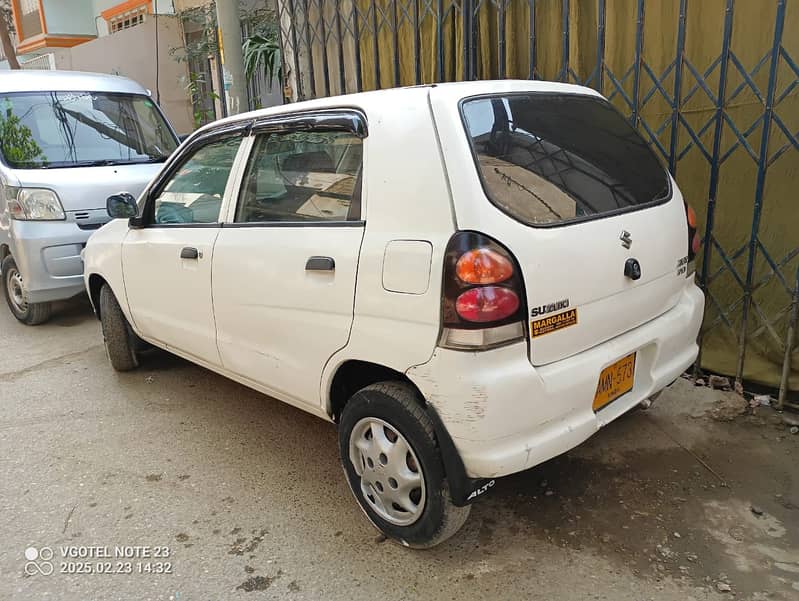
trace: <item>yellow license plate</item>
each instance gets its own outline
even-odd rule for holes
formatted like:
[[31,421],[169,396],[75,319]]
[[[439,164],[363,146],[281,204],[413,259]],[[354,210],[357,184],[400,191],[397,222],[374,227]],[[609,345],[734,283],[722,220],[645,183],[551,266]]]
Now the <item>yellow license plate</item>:
[[596,411],[613,401],[632,389],[634,385],[634,379],[635,363],[636,353],[628,355],[611,365],[602,370],[599,379],[593,403],[593,410]]

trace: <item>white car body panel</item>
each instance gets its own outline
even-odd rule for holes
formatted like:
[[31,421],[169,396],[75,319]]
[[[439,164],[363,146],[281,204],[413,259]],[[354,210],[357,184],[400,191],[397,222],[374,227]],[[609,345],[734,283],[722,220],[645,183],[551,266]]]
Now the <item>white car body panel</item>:
[[[568,357],[622,333],[662,314],[676,304],[685,276],[678,272],[678,263],[686,254],[687,227],[682,196],[672,183],[674,193],[669,201],[658,206],[556,227],[531,227],[520,222],[493,206],[486,196],[469,147],[463,143],[464,125],[458,108],[464,94],[459,87],[442,86],[431,91],[432,106],[441,137],[459,229],[480,231],[500,241],[510,249],[519,262],[525,279],[528,309],[568,300],[570,309],[576,309],[579,327],[566,328],[557,334],[535,338],[531,344],[531,363],[540,366]],[[624,277],[623,268],[626,258],[637,258],[642,266],[642,278],[636,281]],[[512,81],[491,91],[511,93],[528,90],[528,86]],[[572,86],[562,86],[568,92],[598,97],[596,92]],[[628,250],[619,242],[622,231],[631,232],[633,244]]]
[[121,308],[129,322],[134,323],[129,308],[122,268],[122,243],[129,230],[128,221],[123,219],[113,219],[92,234],[90,238],[91,245],[84,248],[81,255],[84,265],[84,275],[86,288],[90,289],[90,276],[93,275],[106,281],[114,292]]
[[[577,446],[602,427],[674,381],[695,360],[698,350],[696,335],[702,319],[703,295],[689,278],[685,282],[679,303],[659,318],[567,359],[532,369],[527,356],[527,344],[519,343],[476,354],[438,348],[431,362],[408,370],[408,375],[439,413],[447,428],[470,476],[492,478],[525,470]],[[596,413],[591,407],[600,370],[632,352],[637,352],[635,386],[632,390]]]
[[[221,228],[164,228],[147,244],[122,221],[114,221],[94,234],[86,249],[86,278],[103,277],[111,286],[138,334],[148,341],[323,418],[332,419],[331,383],[338,369],[349,360],[367,361],[406,374],[442,419],[471,477],[493,477],[525,469],[569,449],[675,379],[697,356],[696,338],[703,311],[703,296],[692,280],[677,272],[677,261],[686,254],[687,235],[682,197],[674,184],[672,200],[654,207],[567,226],[542,229],[525,226],[492,205],[485,197],[457,108],[461,98],[488,93],[527,91],[594,94],[584,88],[545,82],[476,82],[390,90],[310,101],[232,117],[199,130],[193,138],[221,125],[326,108],[355,108],[366,114],[369,135],[364,141],[362,225],[343,227],[230,227],[252,138],[244,138],[224,195]],[[447,242],[457,230],[485,232],[506,246],[521,263],[530,306],[566,298],[579,310],[579,325],[544,337],[491,350],[467,352],[440,348],[443,264]],[[631,352],[637,353],[634,389],[596,413],[591,404],[601,370]],[[203,273],[181,265],[176,255],[185,244],[201,247],[207,258]],[[335,274],[306,272],[305,263],[313,254],[335,258]],[[627,282],[619,272],[627,256],[640,259],[645,275],[639,282]],[[622,228],[633,233],[632,249],[624,249],[618,240]],[[125,238],[140,250],[119,253]]]
[[425,240],[393,240],[388,243],[385,250],[382,275],[383,287],[386,291],[407,294],[424,294],[428,290],[430,283],[430,271],[432,255],[432,244]]
[[[211,289],[211,269],[215,243],[220,231],[218,228],[188,228],[148,228],[130,231],[123,242],[122,253],[122,265],[127,296],[133,326],[142,337],[170,350],[177,350],[212,364],[220,364],[216,341],[216,332]],[[197,248],[202,260],[180,259],[183,247]]]
[[[364,163],[364,216],[367,225],[360,256],[355,303],[355,315],[348,346],[331,357],[322,375],[320,397],[328,410],[330,385],[337,369],[348,360],[363,360],[383,365],[402,373],[410,367],[428,361],[434,351],[440,331],[440,299],[444,249],[455,227],[449,196],[448,183],[441,165],[437,139],[428,102],[428,88],[410,88],[349,96],[354,104],[364,110],[369,120],[368,154]],[[422,295],[388,291],[383,286],[383,271],[386,249],[393,240],[420,240],[432,244],[428,289]]]
[[[215,246],[213,262],[213,294],[216,322],[217,340],[222,366],[250,380],[261,382],[274,395],[319,407],[319,378],[329,358],[347,344],[353,319],[353,305],[359,254],[364,227],[320,228],[310,235],[306,227],[222,227]],[[309,271],[304,267],[311,256],[329,256],[335,259],[335,269],[331,271]]]
[[[216,327],[213,307],[211,270],[215,243],[220,232],[219,227],[171,227],[130,229],[122,243],[122,266],[131,324],[142,338],[156,345],[211,366],[222,366],[216,340]],[[237,192],[240,174],[236,169],[245,151],[240,147],[223,196],[220,215],[226,214],[228,204]],[[195,248],[200,255],[200,260],[180,259],[182,248]],[[151,186],[141,196],[145,198]],[[159,290],[159,294],[152,294],[153,289]]]

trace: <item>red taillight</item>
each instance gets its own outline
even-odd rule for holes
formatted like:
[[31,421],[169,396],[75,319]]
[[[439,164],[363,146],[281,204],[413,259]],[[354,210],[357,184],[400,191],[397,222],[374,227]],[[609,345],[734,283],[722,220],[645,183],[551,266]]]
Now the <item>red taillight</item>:
[[471,231],[459,231],[451,237],[445,253],[442,292],[442,345],[452,348],[489,348],[518,340],[525,335],[525,296],[521,273],[518,264],[508,249],[486,235]]
[[686,204],[686,215],[688,224],[690,228],[696,229],[697,225],[697,218],[695,210],[690,206]]
[[502,282],[510,278],[513,274],[513,266],[510,260],[498,252],[489,248],[477,248],[466,252],[457,260],[455,271],[458,278],[468,284],[494,284]]
[[512,316],[518,311],[520,304],[519,296],[513,291],[507,288],[495,286],[484,286],[470,289],[458,296],[455,305],[457,314],[463,319],[475,323],[497,322]]
[[688,257],[689,261],[693,261],[700,248],[701,243],[701,239],[698,232],[697,217],[695,210],[685,202],[685,208],[688,231]]
[[691,250],[693,255],[696,255],[700,249],[701,243],[699,232],[694,232],[691,243]]

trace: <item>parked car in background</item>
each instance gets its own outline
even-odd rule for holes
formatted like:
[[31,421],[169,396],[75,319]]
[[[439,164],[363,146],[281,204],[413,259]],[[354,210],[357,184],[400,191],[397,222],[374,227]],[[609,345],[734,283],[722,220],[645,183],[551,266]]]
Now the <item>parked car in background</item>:
[[185,143],[139,199],[117,194],[108,200],[113,221],[94,233],[85,250],[87,288],[100,321],[111,365],[121,371],[136,368],[144,340],[339,425],[339,452],[349,486],[368,519],[386,535],[410,547],[430,547],[452,536],[465,521],[471,502],[486,494],[498,477],[528,469],[576,446],[599,429],[672,383],[695,359],[704,298],[694,281],[696,219],[671,177],[627,120],[592,89],[538,81],[485,81],[389,90],[316,100],[237,116],[200,129]]
[[146,89],[126,78],[92,73],[46,71],[0,71],[0,266],[3,293],[11,311],[19,321],[31,325],[45,322],[51,314],[51,301],[68,298],[83,292],[83,267],[80,254],[90,234],[109,220],[104,203],[110,194],[124,189],[137,195],[159,170],[162,164],[178,145],[175,133]]

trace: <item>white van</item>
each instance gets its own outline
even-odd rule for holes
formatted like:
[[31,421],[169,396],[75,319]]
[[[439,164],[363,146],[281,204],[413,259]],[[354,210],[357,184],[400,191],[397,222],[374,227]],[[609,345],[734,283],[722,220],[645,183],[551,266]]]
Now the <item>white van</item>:
[[108,195],[123,190],[138,194],[158,171],[177,145],[177,137],[146,89],[126,78],[88,72],[30,71],[0,71],[0,268],[3,292],[12,313],[21,322],[32,325],[46,321],[51,314],[51,301],[69,298],[83,291],[81,252],[90,234],[109,220],[105,206]]
[[113,221],[94,234],[86,247],[86,285],[100,320],[110,361],[117,371],[136,368],[145,341],[337,424],[341,459],[351,490],[370,521],[389,537],[414,548],[436,545],[456,532],[467,517],[470,503],[486,494],[500,476],[522,471],[575,447],[599,429],[672,383],[695,359],[704,298],[694,281],[693,258],[697,248],[696,219],[671,177],[630,123],[596,92],[582,87],[536,81],[486,81],[397,89],[316,100],[241,115],[204,127],[184,144],[138,201],[120,194],[108,200]]

